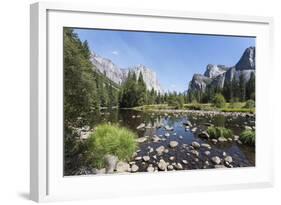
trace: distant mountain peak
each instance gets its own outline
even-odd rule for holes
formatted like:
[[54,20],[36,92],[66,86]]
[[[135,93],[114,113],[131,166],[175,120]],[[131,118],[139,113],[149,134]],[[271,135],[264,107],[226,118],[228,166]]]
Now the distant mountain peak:
[[209,86],[217,88],[223,88],[225,81],[232,81],[234,77],[235,79],[239,79],[239,76],[243,75],[244,79],[247,81],[249,80],[252,73],[255,73],[255,47],[248,47],[243,53],[240,59],[236,65],[232,67],[227,67],[223,65],[217,65],[209,64],[206,66],[206,70],[203,75],[199,74],[194,74],[192,80],[190,81],[188,91],[198,91],[205,92],[207,86]]
[[250,47],[246,49],[238,62],[235,67],[236,67],[236,70],[250,70],[255,69],[255,47]]
[[129,71],[131,71],[136,73],[137,78],[139,77],[140,73],[142,73],[144,81],[146,85],[148,90],[152,90],[153,89],[158,92],[162,93],[163,91],[160,84],[158,80],[155,72],[151,69],[142,64],[135,65],[128,68],[120,68],[111,61],[110,59],[104,58],[98,55],[94,52],[92,52],[91,59],[92,62],[95,66],[101,73],[105,73],[106,77],[107,77],[114,82],[120,85],[127,79]]
[[204,74],[204,76],[211,78],[215,78],[219,75],[220,75],[225,72],[226,72],[228,68],[224,65],[220,65],[208,64],[206,68],[206,70]]

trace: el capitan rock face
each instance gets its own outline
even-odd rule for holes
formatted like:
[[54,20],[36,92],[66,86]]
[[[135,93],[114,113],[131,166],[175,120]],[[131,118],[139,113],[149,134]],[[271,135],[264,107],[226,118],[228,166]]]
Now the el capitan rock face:
[[236,65],[232,67],[228,67],[223,65],[213,65],[211,64],[207,65],[204,75],[199,74],[195,74],[189,84],[189,88],[188,91],[190,92],[195,91],[199,91],[204,93],[206,91],[206,87],[209,86],[222,89],[223,88],[226,81],[231,82],[234,78],[238,80],[242,74],[244,78],[247,82],[250,79],[251,73],[255,73],[255,47],[248,47],[244,52],[240,59]]
[[139,65],[137,66],[131,67],[125,70],[127,76],[129,71],[132,71],[136,73],[137,78],[139,77],[140,73],[142,73],[144,82],[145,82],[148,90],[152,90],[153,89],[158,92],[162,93],[163,91],[158,80],[155,72],[143,65]]
[[157,78],[156,73],[147,67],[143,65],[139,65],[130,67],[125,69],[121,68],[120,68],[116,65],[110,60],[102,57],[93,52],[92,51],[91,60],[93,64],[99,72],[106,75],[107,79],[108,78],[117,84],[120,85],[127,79],[129,71],[137,73],[136,74],[137,78],[139,77],[140,73],[142,73],[144,81],[146,85],[148,90],[152,90],[153,89],[158,92],[162,93],[163,91]]

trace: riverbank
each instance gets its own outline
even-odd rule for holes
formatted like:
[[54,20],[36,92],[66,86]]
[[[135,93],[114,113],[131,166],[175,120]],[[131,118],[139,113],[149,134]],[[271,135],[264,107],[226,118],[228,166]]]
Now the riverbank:
[[233,108],[230,107],[230,103],[227,103],[225,107],[221,108],[217,108],[212,106],[211,104],[184,104],[183,108],[181,109],[176,109],[172,106],[168,106],[167,104],[147,105],[140,106],[131,108],[120,108],[123,109],[129,109],[139,111],[151,112],[164,113],[172,113],[176,114],[187,113],[196,114],[203,115],[201,114],[214,115],[235,116],[255,116],[255,109],[253,108],[244,108],[245,104],[246,103],[237,103],[237,107]]

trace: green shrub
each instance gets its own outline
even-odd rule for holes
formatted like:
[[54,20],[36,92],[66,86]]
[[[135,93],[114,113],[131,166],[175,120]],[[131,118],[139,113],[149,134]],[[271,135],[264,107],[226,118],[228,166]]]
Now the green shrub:
[[238,109],[236,108],[241,108],[241,103],[239,102],[235,102],[233,101],[229,103],[228,108],[232,108],[233,110],[233,108]]
[[171,106],[175,108],[176,109],[182,109],[184,104],[184,99],[182,97],[178,96],[176,97],[170,97],[168,100],[168,106]]
[[255,101],[253,100],[247,100],[245,105],[244,108],[251,108],[249,109],[255,108]]
[[255,145],[255,132],[251,130],[244,130],[241,134],[239,139],[243,142],[243,143],[251,145]]
[[216,138],[216,139],[220,137],[229,138],[231,138],[233,136],[233,132],[231,130],[224,127],[218,127],[210,126],[209,128],[208,126],[207,132],[210,136],[212,138]]
[[91,163],[97,168],[101,168],[105,166],[104,158],[106,154],[109,154],[117,156],[119,160],[129,160],[137,148],[137,144],[135,140],[136,138],[136,134],[125,128],[121,127],[117,125],[102,124],[97,126],[94,132],[88,140],[88,145],[91,158],[90,159]]
[[236,112],[251,113],[255,113],[255,109],[245,108],[224,108],[220,110],[223,112]]
[[225,106],[226,102],[224,96],[221,94],[216,94],[214,97],[213,102],[215,107],[222,108]]
[[198,103],[193,103],[189,104],[185,104],[184,107],[185,109],[194,110],[201,110],[201,105]]

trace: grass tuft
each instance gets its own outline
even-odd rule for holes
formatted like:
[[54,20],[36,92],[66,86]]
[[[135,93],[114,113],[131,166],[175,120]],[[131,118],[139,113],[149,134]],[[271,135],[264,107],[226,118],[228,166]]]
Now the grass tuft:
[[244,143],[250,145],[255,145],[255,132],[251,130],[244,130],[241,134],[240,136],[240,140]]
[[91,158],[91,162],[95,167],[100,168],[104,167],[105,163],[104,158],[106,154],[109,154],[117,156],[119,160],[129,160],[137,149],[136,134],[126,128],[117,125],[101,124],[96,127],[95,131],[88,140],[88,144]]
[[219,137],[230,138],[234,135],[233,134],[232,130],[228,129],[224,127],[217,127],[212,126],[208,127],[207,131],[211,138],[213,138],[218,139]]

